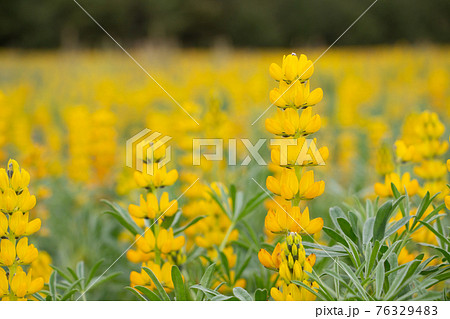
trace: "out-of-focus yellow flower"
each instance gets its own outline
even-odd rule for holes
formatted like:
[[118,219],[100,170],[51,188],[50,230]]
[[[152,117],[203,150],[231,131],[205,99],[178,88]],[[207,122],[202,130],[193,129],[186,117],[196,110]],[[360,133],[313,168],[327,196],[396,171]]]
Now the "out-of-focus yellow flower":
[[399,265],[407,263],[415,259],[415,255],[411,254],[406,248],[407,247],[403,247],[398,256],[398,263]]
[[438,160],[426,160],[428,161],[423,161],[419,166],[415,166],[414,169],[414,173],[418,176],[425,179],[430,180],[435,180],[442,179],[447,173],[447,168],[445,164]]
[[392,157],[392,154],[389,148],[384,144],[377,150],[376,163],[376,169],[377,173],[383,176],[387,174],[392,173],[394,170],[394,165]]
[[399,162],[409,162],[414,160],[417,156],[416,150],[414,145],[406,145],[406,144],[403,140],[399,140],[395,142],[395,149],[396,157]]
[[52,259],[50,255],[46,252],[44,251],[40,251],[38,255],[38,258],[36,259],[31,263],[30,267],[33,271],[32,275],[33,279],[41,277],[43,278],[44,282],[48,282],[51,274],[53,272],[53,268],[50,266],[52,263]]
[[385,177],[385,184],[380,183],[376,183],[374,187],[376,194],[381,197],[393,197],[393,192],[391,187],[391,183],[393,183],[401,194],[405,194],[405,189],[409,196],[415,195],[419,190],[419,185],[416,179],[411,180],[410,174],[408,172],[403,174],[401,178],[398,174],[394,173],[387,174]]
[[140,204],[139,206],[132,204],[130,204],[128,209],[130,214],[131,215],[136,218],[146,218],[155,219],[159,218],[162,214],[167,217],[173,216],[178,210],[178,203],[176,199],[169,201],[169,196],[167,192],[164,192],[161,196],[158,205],[158,199],[154,193],[148,193],[146,201],[141,193],[140,198]]

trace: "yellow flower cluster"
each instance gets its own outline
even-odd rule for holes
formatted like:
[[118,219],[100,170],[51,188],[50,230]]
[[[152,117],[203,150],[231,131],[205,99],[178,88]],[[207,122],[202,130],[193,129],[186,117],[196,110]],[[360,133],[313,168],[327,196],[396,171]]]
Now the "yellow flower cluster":
[[[228,217],[214,200],[211,195],[211,189],[217,194],[221,194],[220,187],[227,196],[229,192],[223,184],[216,183],[212,183],[210,189],[207,185],[199,184],[195,191],[186,194],[189,198],[189,203],[183,209],[183,215],[189,220],[202,216],[206,216],[195,224],[185,230],[188,239],[186,247],[190,250],[197,246],[206,250],[206,255],[212,260],[220,265],[221,261],[218,255],[217,248],[226,256],[230,270],[230,274],[221,274],[214,286],[224,282],[218,289],[221,293],[226,293],[231,291],[235,287],[245,287],[247,283],[245,279],[236,277],[233,268],[236,266],[237,256],[231,244],[239,238],[239,230],[235,229]],[[230,202],[230,208],[233,203]]]
[[14,160],[9,160],[7,170],[0,168],[0,236],[1,240],[0,245],[0,297],[4,300],[25,300],[29,297],[43,288],[44,282],[43,278],[34,278],[32,269],[29,269],[27,274],[23,267],[32,264],[38,257],[38,251],[33,244],[29,244],[27,236],[31,235],[39,230],[41,226],[41,222],[38,218],[31,220],[29,218],[29,211],[36,205],[36,199],[34,195],[30,195],[28,188],[30,177],[29,173],[25,170],[20,168],[18,163]]
[[[183,263],[186,257],[182,252],[182,248],[185,244],[185,237],[181,236],[176,237],[172,228],[167,229],[163,227],[163,220],[172,217],[178,212],[178,203],[176,199],[170,200],[168,192],[162,192],[162,188],[173,185],[176,181],[178,177],[178,172],[174,169],[168,172],[165,166],[158,168],[158,162],[163,153],[155,153],[152,163],[149,159],[145,159],[143,172],[135,171],[134,178],[137,185],[147,191],[146,195],[140,195],[140,205],[130,204],[128,208],[129,214],[139,227],[144,227],[145,231],[141,234],[136,234],[135,239],[136,249],[131,249],[127,251],[127,257],[131,262],[138,263],[142,263],[142,267],[147,267],[151,269],[167,291],[173,290],[173,283],[171,277],[171,269],[174,264],[179,265]],[[131,286],[141,285],[151,289],[155,289],[155,285],[145,271],[142,268],[140,272],[132,271],[130,275]],[[153,165],[153,174],[147,174],[147,165]]]
[[265,220],[265,229],[273,234],[280,234],[285,236],[282,243],[278,243],[272,254],[261,248],[258,255],[260,262],[266,267],[278,272],[282,282],[271,289],[271,296],[276,300],[314,300],[315,296],[304,288],[295,284],[292,280],[300,281],[313,288],[318,288],[317,283],[308,281],[307,272],[311,272],[315,261],[314,254],[306,258],[300,234],[312,235],[319,232],[323,226],[323,218],[310,219],[310,214],[306,202],[320,196],[324,191],[325,181],[316,181],[312,170],[306,170],[306,166],[323,165],[322,160],[328,159],[328,149],[324,147],[318,150],[315,147],[315,141],[306,138],[319,130],[321,125],[321,120],[318,114],[313,115],[313,106],[321,101],[323,96],[322,89],[318,88],[310,92],[310,78],[314,71],[312,62],[303,54],[299,57],[293,53],[283,58],[282,66],[272,63],[269,70],[272,77],[279,82],[279,87],[274,89],[270,93],[270,102],[278,107],[276,115],[265,122],[266,129],[284,141],[288,142],[286,147],[275,147],[271,149],[272,168],[275,172],[275,176],[269,176],[266,181],[266,186],[275,196],[275,204],[271,204]]
[[311,272],[316,260],[315,254],[306,257],[304,248],[302,244],[302,237],[297,233],[292,232],[287,235],[286,239],[282,244],[278,243],[272,254],[263,249],[257,254],[260,261],[266,268],[278,271],[282,281],[281,290],[274,287],[271,290],[271,296],[277,301],[312,300],[316,299],[314,294],[305,289],[298,286],[290,282],[293,280],[300,281],[312,288],[318,288],[318,283],[308,281],[308,276],[306,272]]
[[[437,197],[438,201],[443,199],[449,208],[450,204],[449,190],[447,186],[447,171],[450,171],[450,161],[444,162],[442,158],[448,148],[448,143],[440,140],[445,131],[445,127],[439,119],[437,113],[426,111],[419,114],[412,114],[406,118],[405,122],[402,129],[402,137],[396,141],[394,151],[395,163],[393,163],[392,170],[388,170],[386,174],[384,183],[376,183],[374,187],[376,194],[381,197],[393,197],[393,193],[391,184],[394,184],[398,191],[402,194],[407,193],[410,197],[418,194],[423,197],[427,191],[432,195],[440,193]],[[437,245],[436,236],[426,227],[422,227],[412,234],[411,237],[415,242],[420,242]],[[417,179],[412,179],[410,173],[406,172],[401,175],[398,173],[402,167],[408,165],[413,167],[413,173],[421,180],[421,184]],[[399,256],[399,262],[405,263],[413,256],[405,247]],[[402,217],[400,211],[392,220],[398,220]],[[431,206],[425,213],[422,218],[425,218],[431,211]],[[415,214],[414,208],[410,214]],[[384,158],[389,157],[385,155]]]
[[74,181],[87,183],[88,182],[103,185],[112,178],[111,173],[116,162],[117,144],[117,133],[115,128],[116,120],[116,116],[112,111],[107,108],[101,108],[91,113],[87,106],[83,105],[79,105],[65,109],[65,118],[68,130],[68,149],[69,161],[67,167],[68,176]]

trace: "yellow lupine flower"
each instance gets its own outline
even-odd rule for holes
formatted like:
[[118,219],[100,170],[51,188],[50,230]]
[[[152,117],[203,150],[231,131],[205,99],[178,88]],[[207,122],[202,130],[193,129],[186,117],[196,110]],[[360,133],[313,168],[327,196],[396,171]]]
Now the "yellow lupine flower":
[[162,215],[169,217],[175,214],[178,210],[178,203],[176,199],[169,201],[169,196],[167,192],[164,192],[161,196],[160,200],[158,205],[158,199],[154,193],[148,193],[146,201],[141,193],[140,198],[140,204],[139,206],[132,204],[130,204],[128,209],[130,214],[134,217],[139,218],[148,218],[153,219],[158,218]]
[[16,248],[16,252],[18,259],[18,263],[21,264],[30,264],[35,260],[37,259],[38,255],[38,251],[34,246],[33,244],[28,245],[28,238],[26,237],[22,237],[17,244]]
[[5,214],[1,213],[0,214],[0,238],[8,235],[8,226],[9,222],[8,219]]
[[267,130],[272,133],[284,137],[294,137],[305,136],[316,132],[320,129],[321,123],[320,116],[317,114],[313,116],[312,113],[312,108],[308,107],[302,111],[301,117],[298,112],[292,108],[288,108],[284,110],[278,109],[277,113],[273,119],[271,118],[266,119],[265,124]]
[[272,192],[277,195],[282,197],[287,200],[294,198],[298,191],[298,186],[299,188],[297,177],[294,169],[285,168],[282,171],[280,178],[278,179],[272,176],[268,176],[266,182],[266,187]]
[[14,160],[10,159],[8,163],[8,175],[10,176],[10,180],[11,186],[14,191],[18,192],[27,187],[30,181],[30,177],[29,173],[25,170],[20,168],[18,163]]
[[281,244],[279,243],[278,242],[273,251],[272,254],[268,253],[265,249],[261,249],[258,253],[258,258],[262,265],[267,268],[276,270],[280,267],[281,261]]
[[283,56],[282,66],[280,67],[277,63],[272,63],[269,68],[269,72],[273,79],[277,81],[285,81],[289,83],[297,78],[299,82],[303,82],[309,79],[312,75],[314,71],[314,66],[311,60],[307,59],[306,55],[301,54],[299,59],[296,54],[292,52],[292,54]]
[[288,84],[284,82],[280,82],[279,88],[275,88],[271,90],[269,94],[270,102],[274,105],[282,109],[291,108],[299,109],[300,108],[305,108],[316,105],[322,100],[323,96],[323,91],[321,88],[317,88],[310,92],[310,87],[309,82],[302,83],[298,82],[298,81],[292,84]]
[[[271,294],[272,298],[276,301],[314,301],[316,298],[316,296],[304,288],[296,286],[295,284],[291,284],[287,285],[285,284],[281,287],[282,291],[281,291],[274,287],[271,290]],[[314,290],[318,291],[319,285],[315,282],[310,282],[306,280],[302,282],[307,285]]]
[[4,269],[0,267],[0,298],[1,298],[9,293],[9,291],[8,287],[9,287],[8,283],[8,279],[6,273]]
[[301,214],[299,206],[290,207],[286,206],[282,208],[278,206],[278,208],[269,210],[266,216],[265,221],[265,225],[266,229],[274,233],[282,233],[291,232],[302,233],[306,233],[311,235],[318,232],[322,229],[323,225],[323,218],[316,218],[310,221],[309,214],[309,210],[307,206]]
[[284,137],[292,136],[296,135],[299,129],[300,119],[297,111],[293,109],[289,108],[285,110],[278,109],[276,114],[274,118],[270,118],[266,119],[265,124],[267,130],[272,133],[276,135],[280,135]]
[[7,266],[12,266],[15,261],[16,255],[16,251],[14,243],[13,243],[7,239],[2,239],[0,245],[0,265]]
[[9,227],[10,233],[16,237],[23,236],[28,236],[36,232],[40,229],[41,225],[41,220],[38,218],[31,220],[33,221],[28,221],[29,217],[29,213],[22,213],[21,211],[17,211],[11,215],[9,221]]
[[136,182],[139,187],[152,189],[157,188],[173,185],[178,178],[178,174],[177,170],[173,169],[168,172],[165,166],[158,168],[158,163],[153,163],[153,171],[152,175],[146,173],[147,171],[147,164],[143,164],[143,172],[134,171],[134,178]]
[[391,173],[386,175],[384,184],[380,183],[376,183],[374,187],[376,194],[381,197],[392,197],[393,195],[391,184],[392,182],[396,187],[401,194],[405,194],[405,189],[409,196],[415,195],[419,190],[419,185],[416,179],[411,180],[410,174],[407,172],[402,175],[401,180],[399,175],[395,173]]
[[157,238],[155,238],[154,234],[151,229],[147,228],[145,232],[144,236],[136,235],[136,243],[137,247],[145,253],[149,253],[154,251],[156,247],[163,253],[167,254],[173,251],[177,251],[181,249],[185,242],[185,237],[181,236],[174,238],[172,227],[168,230],[164,229],[159,230]]
[[[151,261],[142,264],[143,267],[147,267],[151,269],[162,285],[167,292],[170,292],[174,287],[171,275],[172,264],[168,262],[164,263],[162,267],[157,264]],[[133,287],[137,285],[145,286],[152,290],[157,289],[150,277],[142,268],[140,273],[133,271],[130,274],[130,278],[131,286]]]
[[36,198],[34,195],[30,195],[28,188],[23,189],[21,193],[18,196],[13,189],[9,188],[4,191],[4,193],[0,195],[0,209],[5,213],[12,213],[18,210],[23,211],[21,212],[26,212],[30,210],[35,206],[36,202]]
[[319,196],[324,193],[325,186],[325,182],[323,181],[314,182],[314,171],[310,170],[302,174],[302,176],[299,183],[299,195],[302,200],[309,200]]
[[32,270],[30,269],[27,275],[19,266],[16,273],[12,278],[10,286],[11,286],[11,290],[15,296],[23,300],[25,296],[37,292],[43,288],[44,282],[42,278],[32,279]]
[[173,231],[172,227],[168,230],[164,229],[160,229],[157,239],[157,245],[161,252],[165,254],[169,253],[173,251],[177,251],[181,249],[185,242],[185,237],[181,236],[174,238]]
[[[296,140],[295,145],[286,144],[286,151],[281,152],[281,146],[277,145],[272,147],[271,154],[271,159],[274,164],[280,166],[284,167],[305,166],[311,166],[320,165],[318,155],[325,161],[329,158],[329,152],[327,147],[325,146],[317,150],[320,154],[311,154],[310,150],[306,149],[307,144],[306,138],[301,137]],[[303,156],[302,151],[306,151],[311,156],[310,160],[300,157]],[[305,146],[305,149],[302,148]]]

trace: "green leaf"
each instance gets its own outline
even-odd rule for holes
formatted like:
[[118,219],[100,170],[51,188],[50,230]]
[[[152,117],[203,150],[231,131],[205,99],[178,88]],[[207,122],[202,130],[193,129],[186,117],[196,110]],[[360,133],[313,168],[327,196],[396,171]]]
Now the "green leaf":
[[372,239],[373,235],[373,227],[375,219],[374,217],[369,217],[364,224],[363,229],[363,242],[364,246],[366,244]]
[[94,265],[89,273],[87,280],[85,284],[87,286],[89,285],[91,281],[94,277],[96,272],[99,267],[103,262],[103,260],[100,260]]
[[79,290],[77,289],[72,289],[67,292],[61,297],[60,301],[65,301],[67,300]]
[[251,213],[256,211],[256,208],[269,196],[264,192],[260,192],[248,201],[236,219],[236,221],[240,221]]
[[377,212],[373,228],[373,241],[380,240],[384,237],[387,222],[388,221],[393,210],[392,200],[389,200],[381,206]]
[[380,299],[381,295],[383,291],[383,287],[385,278],[385,272],[384,263],[379,263],[376,269],[376,299]]
[[340,227],[338,221],[337,223],[337,218],[342,218],[347,219],[347,217],[340,207],[336,206],[329,209],[329,214],[331,218],[334,225],[339,229]]
[[337,221],[343,233],[347,236],[355,243],[359,242],[358,241],[358,239],[353,230],[351,225],[350,224],[346,219],[342,218],[337,218]]
[[62,270],[53,265],[50,265],[50,267],[54,269],[58,274],[69,282],[72,282],[73,280],[71,277]]
[[125,289],[133,293],[139,300],[143,301],[147,301],[147,299],[145,299],[143,295],[142,295],[135,289],[131,287],[127,287],[129,286],[125,287]]
[[149,300],[152,301],[161,301],[161,299],[159,296],[149,289],[147,287],[138,285],[138,286],[133,287],[137,290]]
[[269,296],[268,297],[268,293],[267,289],[263,289],[257,288],[254,294],[254,300],[257,301],[267,301]]
[[230,279],[230,270],[228,261],[227,257],[223,252],[218,250],[219,256],[221,261],[221,265],[223,268],[228,279]]
[[373,245],[369,260],[367,267],[369,268],[367,268],[366,277],[367,275],[367,274],[371,273],[372,270],[375,264],[376,258],[378,254],[380,245],[380,243],[379,241],[375,241],[375,242]]
[[210,299],[215,296],[223,295],[218,292],[209,288],[207,288],[201,285],[197,284],[190,287],[192,289],[197,289],[201,291]]
[[201,215],[203,216],[198,216],[196,217],[187,224],[179,228],[175,229],[174,230],[174,236],[175,236],[181,233],[201,220],[207,216],[205,215]]
[[348,247],[348,245],[344,238],[335,231],[332,229],[327,227],[323,227],[323,231],[331,238],[337,242],[347,247]]
[[[427,223],[423,221],[419,220],[419,222],[429,229],[432,232],[437,236],[440,240],[448,245],[450,245],[450,241],[446,238],[433,227]],[[450,263],[450,260],[449,261]]]
[[143,267],[144,271],[149,275],[156,287],[160,297],[161,297],[162,300],[166,301],[170,301],[170,299],[168,295],[165,291],[163,287],[151,269],[147,267]]
[[100,200],[105,203],[112,208],[112,211],[106,211],[105,214],[108,214],[114,217],[117,221],[134,235],[138,235],[138,234],[142,233],[142,229],[138,226],[136,224],[128,213],[119,205],[103,199],[104,200]]
[[57,290],[56,286],[57,282],[57,272],[53,271],[50,277],[49,282],[49,287],[51,299],[52,300],[54,301],[57,300]]
[[234,288],[233,289],[233,294],[241,301],[253,301],[253,300],[250,294],[244,289],[240,287],[236,287]]
[[[213,263],[207,268],[200,281],[200,285],[203,287],[209,287],[211,284],[216,265],[217,264]],[[197,301],[200,301],[202,298],[203,293],[200,291],[198,291],[196,298]]]
[[388,238],[393,234],[395,233],[401,228],[406,225],[409,221],[409,220],[413,218],[413,216],[409,215],[407,216],[406,216],[394,223],[390,223],[393,224],[387,230],[382,241],[383,241]]
[[179,269],[176,265],[173,265],[172,268],[171,272],[172,280],[174,285],[174,289],[177,302],[178,301],[186,301],[187,299],[187,295],[184,284],[183,278]]

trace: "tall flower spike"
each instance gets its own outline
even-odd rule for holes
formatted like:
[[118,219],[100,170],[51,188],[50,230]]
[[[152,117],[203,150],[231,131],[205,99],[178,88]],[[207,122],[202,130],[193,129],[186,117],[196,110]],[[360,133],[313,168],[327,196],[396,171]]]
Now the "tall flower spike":
[[[44,285],[44,281],[42,277],[32,278],[32,269],[27,266],[38,258],[38,251],[33,244],[29,244],[27,236],[31,235],[39,230],[41,226],[41,220],[38,218],[29,221],[29,210],[35,206],[36,202],[35,196],[30,194],[28,187],[30,180],[30,176],[28,172],[20,167],[16,161],[11,159],[8,163],[7,169],[0,169],[0,235],[1,239],[0,246],[0,266],[9,268],[7,272],[0,267],[0,298],[3,300],[27,300],[28,297],[42,289]],[[28,273],[23,267],[27,267]]]
[[318,114],[313,115],[312,106],[320,102],[323,97],[323,91],[319,87],[311,92],[309,80],[314,70],[312,62],[302,54],[299,59],[295,53],[284,57],[281,67],[274,63],[270,64],[269,73],[278,82],[278,87],[271,90],[269,96],[271,103],[278,107],[276,115],[265,122],[266,129],[277,136],[278,145],[273,147],[271,151],[272,166],[277,176],[268,176],[266,180],[266,188],[277,196],[276,203],[268,205],[269,209],[265,221],[265,227],[268,232],[286,237],[274,249],[272,254],[263,249],[259,251],[258,258],[265,267],[278,273],[283,282],[279,288],[273,287],[271,291],[272,298],[276,300],[315,300],[314,295],[302,287],[293,284],[292,280],[300,281],[313,289],[317,289],[317,283],[308,280],[307,273],[312,271],[312,267],[315,261],[315,256],[306,257],[299,233],[312,235],[320,231],[323,226],[322,218],[310,219],[309,208],[305,207],[303,214],[298,206],[300,201],[309,200],[321,195],[324,191],[325,181],[314,182],[314,171],[303,172],[302,166],[323,165],[328,156],[328,150],[325,146],[318,150],[310,147],[311,143],[306,137],[318,131],[321,126],[321,120]]

